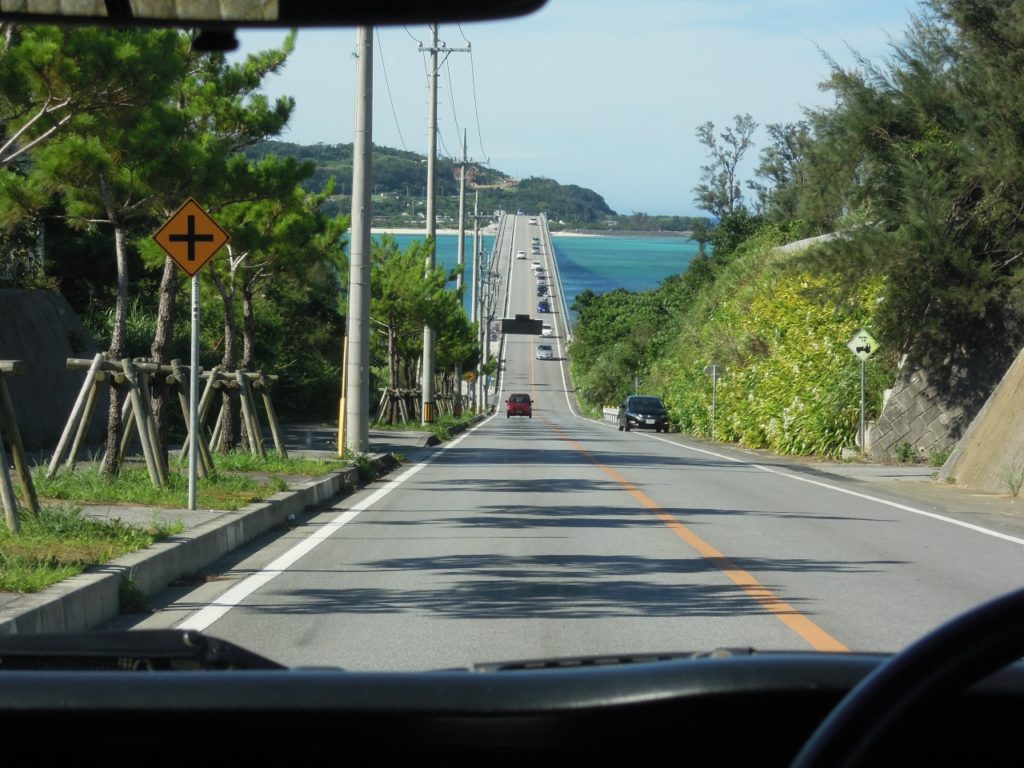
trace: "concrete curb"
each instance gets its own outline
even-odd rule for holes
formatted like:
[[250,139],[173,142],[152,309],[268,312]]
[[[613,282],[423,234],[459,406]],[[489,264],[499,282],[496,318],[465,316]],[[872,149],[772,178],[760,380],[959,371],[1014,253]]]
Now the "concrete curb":
[[[0,608],[0,634],[19,634],[86,631],[119,615],[121,585],[129,581],[146,595],[156,594],[175,580],[195,573],[227,554],[309,508],[353,490],[358,482],[358,469],[350,467],[304,483],[190,529],[184,533],[163,540],[146,549],[123,556],[58,583],[40,592],[21,596]],[[373,459],[378,477],[399,464],[390,454]]]

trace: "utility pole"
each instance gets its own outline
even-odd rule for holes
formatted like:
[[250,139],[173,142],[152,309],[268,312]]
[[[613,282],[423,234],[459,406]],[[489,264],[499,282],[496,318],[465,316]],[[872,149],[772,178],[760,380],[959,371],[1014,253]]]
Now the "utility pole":
[[464,128],[462,161],[460,168],[460,177],[458,225],[457,260],[459,271],[457,276],[456,289],[461,293],[463,286],[463,276],[462,271],[465,261],[465,202],[467,158],[467,132]]
[[[419,51],[430,51],[429,80],[429,106],[426,203],[426,235],[429,244],[426,260],[426,272],[429,273],[435,267],[435,250],[436,224],[435,219],[437,120],[437,81],[439,69],[438,53],[444,50],[446,59],[449,53],[455,51],[469,52],[469,48],[456,49],[445,46],[439,47],[438,32],[438,25],[434,23],[431,27],[431,45],[427,50],[420,44]],[[428,325],[424,325],[421,385],[422,394],[421,407],[422,423],[429,424],[435,420],[434,408],[435,404],[434,380],[435,366],[435,339],[434,330]]]
[[347,324],[346,384],[344,418],[345,445],[350,451],[364,453],[368,450],[369,394],[370,230],[372,206],[370,193],[372,174],[372,27],[362,26],[357,31],[357,93],[356,98],[353,155],[353,190],[351,216],[350,274]]

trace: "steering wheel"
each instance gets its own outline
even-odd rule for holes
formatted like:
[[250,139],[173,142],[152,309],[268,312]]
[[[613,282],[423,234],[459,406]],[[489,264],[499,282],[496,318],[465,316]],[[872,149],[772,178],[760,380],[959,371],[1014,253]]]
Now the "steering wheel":
[[981,605],[949,621],[894,656],[871,673],[847,694],[812,734],[792,763],[792,768],[818,768],[863,765],[882,740],[929,706],[948,700],[977,682],[1024,655],[1024,588]]

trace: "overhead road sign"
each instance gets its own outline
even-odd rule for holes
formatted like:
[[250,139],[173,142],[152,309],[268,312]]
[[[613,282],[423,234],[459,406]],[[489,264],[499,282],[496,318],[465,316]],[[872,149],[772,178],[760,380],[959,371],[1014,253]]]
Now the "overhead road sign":
[[163,249],[190,277],[195,276],[220,248],[230,241],[230,237],[206,212],[194,199],[189,198],[154,235],[154,239]]
[[543,321],[540,319],[532,320],[528,314],[518,314],[513,318],[502,318],[501,323],[502,333],[507,334],[537,335],[541,335],[543,328]]

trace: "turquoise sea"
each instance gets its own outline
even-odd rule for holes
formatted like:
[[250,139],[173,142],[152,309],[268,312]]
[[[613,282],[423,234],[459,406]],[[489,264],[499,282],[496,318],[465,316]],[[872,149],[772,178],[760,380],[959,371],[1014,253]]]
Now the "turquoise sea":
[[[665,277],[685,271],[697,250],[697,244],[688,238],[673,236],[572,236],[554,234],[552,240],[567,302],[570,308],[577,294],[588,288],[596,293],[604,293],[620,287],[634,292],[656,288]],[[437,235],[437,260],[447,268],[454,268],[457,262],[457,235]],[[422,237],[417,235],[394,235],[398,245],[403,248]],[[472,237],[466,239],[466,275],[472,268]],[[493,237],[483,237],[485,254],[493,246]],[[469,311],[469,294],[467,290],[465,304]]]

